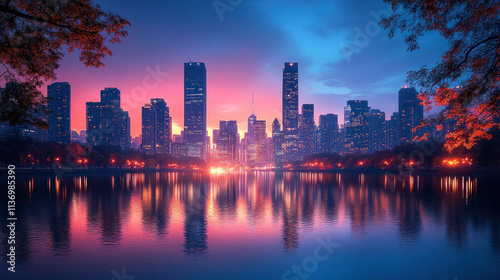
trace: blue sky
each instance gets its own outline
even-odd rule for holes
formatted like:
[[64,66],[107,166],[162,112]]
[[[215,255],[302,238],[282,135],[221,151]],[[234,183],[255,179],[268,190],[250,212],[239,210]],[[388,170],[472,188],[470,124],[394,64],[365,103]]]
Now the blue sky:
[[220,119],[238,121],[240,130],[246,130],[246,120],[251,112],[251,93],[256,92],[256,113],[259,118],[267,120],[269,128],[274,117],[281,119],[281,79],[283,63],[290,61],[299,62],[299,103],[315,103],[316,121],[320,114],[335,113],[343,120],[343,108],[349,99],[363,99],[369,101],[369,106],[386,111],[386,119],[397,110],[397,92],[405,83],[406,73],[426,65],[432,66],[436,63],[447,46],[445,41],[435,34],[427,34],[420,39],[421,49],[410,54],[400,33],[390,40],[386,31],[376,25],[376,16],[389,11],[387,5],[381,1],[375,0],[368,1],[282,0],[269,1],[259,0],[221,0],[215,4],[231,8],[218,13],[213,1],[147,1],[119,1],[103,0],[97,2],[107,11],[117,13],[131,22],[132,26],[128,27],[129,35],[122,43],[112,46],[113,56],[105,59],[106,68],[102,69],[86,68],[78,62],[77,54],[71,54],[65,57],[58,72],[60,80],[69,81],[72,85],[74,115],[72,121],[72,128],[84,129],[84,101],[98,101],[100,88],[116,86],[122,91],[122,96],[130,95],[134,88],[141,85],[148,67],[153,68],[158,66],[169,75],[158,86],[147,91],[147,97],[135,101],[136,105],[128,106],[132,120],[132,132],[134,136],[140,134],[140,107],[150,98],[163,97],[170,106],[175,125],[174,133],[183,126],[182,71],[183,63],[190,60],[206,62],[208,75],[208,128],[216,128]]

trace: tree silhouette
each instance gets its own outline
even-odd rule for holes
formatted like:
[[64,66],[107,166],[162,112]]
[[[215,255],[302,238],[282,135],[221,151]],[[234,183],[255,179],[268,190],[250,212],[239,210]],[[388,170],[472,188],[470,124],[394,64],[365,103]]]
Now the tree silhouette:
[[445,146],[449,150],[459,147],[471,148],[481,139],[492,137],[488,132],[491,128],[498,125],[497,118],[499,114],[500,97],[498,88],[500,80],[500,20],[499,16],[500,0],[428,0],[422,1],[400,0],[384,0],[395,12],[391,15],[382,17],[380,25],[389,30],[389,37],[393,37],[396,29],[406,33],[405,41],[408,46],[408,51],[414,51],[419,49],[418,38],[428,32],[437,32],[447,40],[449,47],[442,56],[442,60],[433,67],[424,66],[416,71],[409,71],[407,79],[408,83],[419,86],[422,90],[420,97],[430,115],[424,119],[423,125],[431,126],[435,125],[442,130],[442,124],[448,119],[453,119],[457,121],[455,130],[448,134]]
[[[44,81],[56,80],[56,71],[64,54],[63,46],[70,53],[78,49],[80,53],[79,60],[87,66],[96,67],[104,66],[102,59],[107,55],[113,55],[108,45],[118,42],[128,34],[124,27],[131,24],[128,21],[115,14],[103,11],[99,5],[94,5],[91,0],[47,0],[41,1],[15,0],[0,0],[0,22],[2,22],[0,29],[0,62],[5,69],[0,72],[0,77],[9,82],[16,82],[24,86],[17,87],[18,93],[10,93],[11,102],[22,101],[23,105],[16,108],[22,115],[27,108],[31,110],[38,105],[41,95],[39,89]],[[2,101],[2,120],[15,123],[27,119],[16,119],[14,114],[4,115],[6,107]],[[21,91],[26,88],[30,91]]]

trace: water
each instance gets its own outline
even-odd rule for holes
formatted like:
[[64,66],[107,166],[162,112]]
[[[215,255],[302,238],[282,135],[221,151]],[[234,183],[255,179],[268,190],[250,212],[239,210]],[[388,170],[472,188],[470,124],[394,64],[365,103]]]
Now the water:
[[[470,279],[498,279],[500,272],[500,191],[497,178],[473,177],[408,176],[400,181],[394,181],[392,177],[378,174],[277,173],[271,172],[207,173],[174,173],[116,174],[65,177],[59,181],[53,176],[22,176],[17,178],[17,254],[16,273],[7,272],[7,228],[1,227],[2,269],[0,279],[112,279],[116,280],[185,279]],[[6,221],[6,211],[1,211],[0,221]],[[6,205],[6,197],[2,196],[2,205]]]

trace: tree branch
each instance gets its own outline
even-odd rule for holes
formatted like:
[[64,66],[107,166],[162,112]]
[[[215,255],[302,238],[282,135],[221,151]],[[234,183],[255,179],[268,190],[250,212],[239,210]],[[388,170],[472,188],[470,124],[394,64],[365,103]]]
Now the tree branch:
[[18,17],[30,20],[33,20],[41,23],[45,23],[51,25],[64,29],[67,29],[74,32],[79,33],[83,33],[87,34],[88,33],[99,34],[99,32],[93,31],[76,29],[72,27],[69,25],[65,25],[45,19],[40,17],[36,17],[10,8],[8,6],[0,5],[0,12],[7,13],[11,14]]
[[456,67],[459,68],[468,60],[468,58],[469,54],[476,48],[480,45],[492,40],[496,39],[500,39],[500,36],[493,36],[479,42],[473,46],[466,52],[464,60]]

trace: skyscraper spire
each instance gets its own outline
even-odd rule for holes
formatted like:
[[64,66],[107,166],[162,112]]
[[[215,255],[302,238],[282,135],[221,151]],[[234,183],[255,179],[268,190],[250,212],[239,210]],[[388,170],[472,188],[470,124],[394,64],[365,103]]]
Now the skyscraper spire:
[[252,115],[254,115],[254,92],[252,92]]

